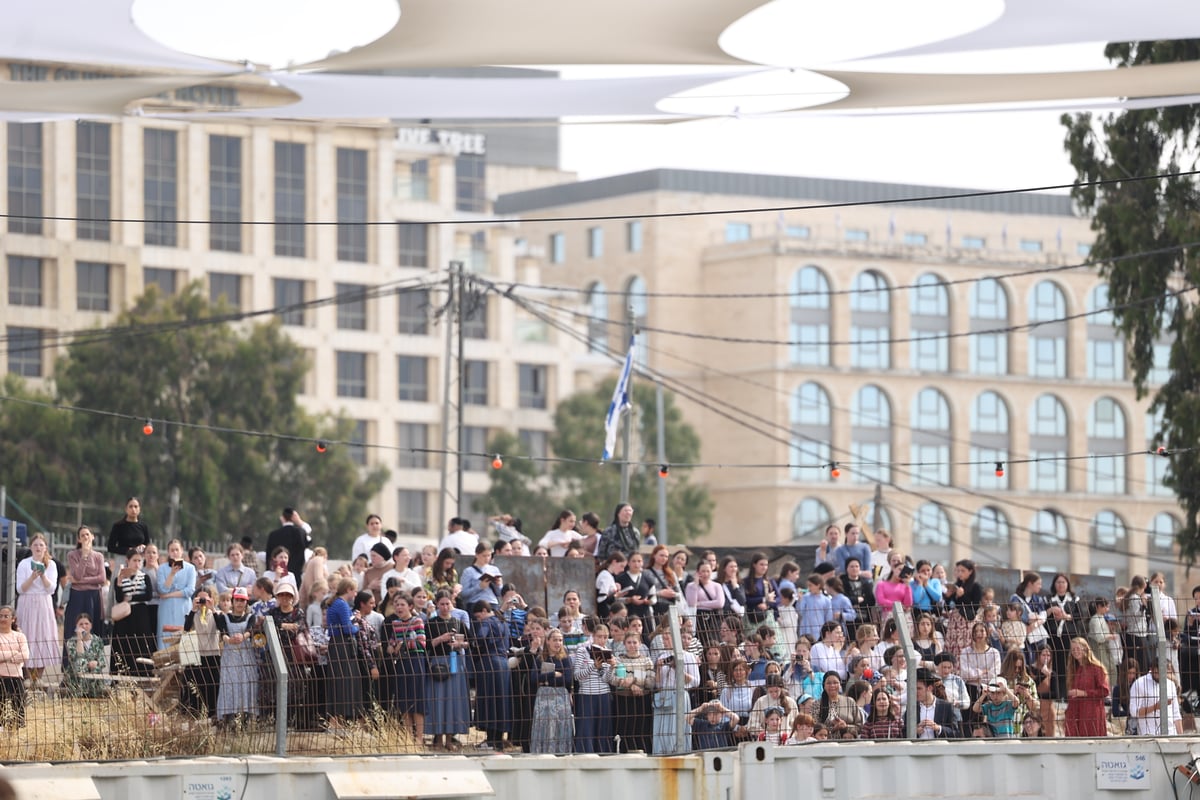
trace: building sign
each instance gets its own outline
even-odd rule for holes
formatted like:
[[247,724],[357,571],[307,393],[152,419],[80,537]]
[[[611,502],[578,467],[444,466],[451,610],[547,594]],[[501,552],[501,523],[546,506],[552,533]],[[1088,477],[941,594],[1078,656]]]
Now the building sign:
[[1126,790],[1149,791],[1151,787],[1150,755],[1146,753],[1095,753],[1096,769],[1096,788],[1106,790]]
[[246,775],[207,775],[183,776],[183,788],[182,797],[186,800],[241,800],[246,781]]
[[[298,96],[286,88],[271,85],[265,78],[251,74],[241,74],[227,78],[218,78],[206,83],[172,88],[131,102],[128,106],[152,113],[207,111],[224,111],[242,108],[274,107],[296,102]],[[168,78],[172,76],[108,69],[81,69],[77,67],[56,64],[29,62],[8,62],[0,66],[0,82],[45,82],[61,84],[105,80],[135,80],[150,78]]]
[[422,150],[435,148],[455,156],[464,155],[486,155],[486,137],[482,134],[448,130],[421,128],[398,128],[396,138],[397,146],[403,149],[417,149]]

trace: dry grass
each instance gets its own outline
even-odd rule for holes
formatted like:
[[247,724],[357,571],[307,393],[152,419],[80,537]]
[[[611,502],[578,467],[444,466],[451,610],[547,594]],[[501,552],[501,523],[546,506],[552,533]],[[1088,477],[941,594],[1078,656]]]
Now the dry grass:
[[[108,697],[95,699],[52,697],[33,692],[27,704],[25,728],[6,725],[0,735],[0,762],[126,760],[179,756],[275,754],[274,721],[253,719],[219,727],[204,719],[197,720],[181,710],[157,714],[140,691],[117,689]],[[378,709],[341,733],[288,731],[288,754],[343,755],[419,752],[407,731],[395,719]]]

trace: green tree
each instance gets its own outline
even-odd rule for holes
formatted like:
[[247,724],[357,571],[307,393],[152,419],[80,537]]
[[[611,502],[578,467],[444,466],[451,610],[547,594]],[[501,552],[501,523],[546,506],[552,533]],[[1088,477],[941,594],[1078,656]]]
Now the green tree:
[[[277,321],[241,327],[212,319],[220,310],[211,306],[198,283],[176,295],[164,298],[152,289],[119,317],[104,335],[82,337],[58,363],[56,370],[57,399],[63,404],[130,415],[138,419],[82,413],[69,414],[69,431],[74,440],[69,490],[50,480],[31,480],[21,492],[36,495],[67,493],[67,498],[104,498],[119,510],[126,495],[138,494],[155,538],[163,537],[173,490],[179,489],[179,533],[190,540],[225,541],[252,534],[260,543],[284,505],[296,505],[313,525],[315,538],[337,550],[348,548],[359,527],[362,511],[387,478],[383,468],[364,473],[351,459],[348,447],[333,446],[318,454],[311,440],[345,441],[350,437],[351,422],[308,414],[296,404],[308,366],[301,349],[287,338]],[[153,435],[142,433],[142,418],[153,421]],[[5,403],[2,412],[9,418],[15,404]]]
[[[657,463],[655,390],[652,386],[634,383],[632,452],[630,461],[651,462],[651,466],[634,465],[631,470],[630,497],[620,497],[620,466],[616,463],[600,463],[604,442],[603,422],[616,380],[609,380],[590,392],[575,394],[559,404],[555,414],[555,429],[550,442],[554,456],[565,460],[550,462],[546,475],[538,475],[533,463],[516,459],[506,460],[503,470],[492,472],[492,486],[485,498],[492,513],[507,512],[523,518],[527,534],[534,540],[552,525],[561,507],[568,507],[580,514],[588,510],[596,511],[606,527],[617,503],[625,499],[633,504],[638,518],[657,515],[657,487],[660,480]],[[675,469],[666,477],[669,532],[671,542],[687,541],[707,534],[711,527],[713,502],[704,488],[691,482],[685,469]],[[699,435],[683,419],[671,393],[664,392],[665,445],[669,463],[694,463],[700,456]],[[499,453],[521,453],[515,438],[505,433],[507,440],[497,437],[489,447]],[[504,448],[505,441],[512,442],[512,449]],[[617,458],[624,458],[618,443]],[[513,466],[518,469],[504,476]]]
[[[1196,140],[1200,132],[1200,105],[1125,110],[1097,117],[1090,114],[1064,115],[1065,145],[1077,174],[1073,195],[1083,210],[1092,213],[1096,240],[1091,252],[1107,282],[1116,322],[1126,339],[1134,382],[1141,396],[1148,392],[1155,345],[1170,345],[1169,375],[1154,395],[1153,406],[1162,412],[1163,424],[1156,441],[1173,449],[1167,482],[1176,492],[1186,513],[1184,524],[1177,536],[1184,558],[1192,563],[1200,552],[1200,531],[1196,522],[1200,506],[1200,462],[1190,449],[1200,445],[1200,326],[1193,288],[1200,282],[1196,245],[1200,240],[1200,204],[1195,175],[1177,174],[1197,170]],[[1200,60],[1200,40],[1177,40],[1110,44],[1105,55],[1120,66]]]
[[[69,412],[52,408],[55,398],[46,392],[31,390],[20,377],[9,374],[2,381],[3,396],[14,399],[0,404],[0,473],[12,499],[32,515],[33,519],[21,521],[49,524],[62,509],[54,504],[75,499],[75,484],[78,475],[88,469],[83,444],[73,433],[74,416]],[[10,507],[5,515],[22,520],[22,515]]]

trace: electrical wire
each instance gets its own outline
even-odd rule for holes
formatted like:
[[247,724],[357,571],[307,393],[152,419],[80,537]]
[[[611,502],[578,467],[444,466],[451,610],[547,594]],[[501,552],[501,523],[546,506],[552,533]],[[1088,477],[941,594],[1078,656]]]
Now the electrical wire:
[[[523,217],[516,219],[505,217],[448,218],[420,221],[379,220],[345,221],[315,220],[240,220],[236,222],[216,221],[208,219],[181,219],[172,221],[181,225],[209,225],[213,224],[258,226],[367,228],[409,224],[442,225],[484,225],[509,224],[515,221],[526,223],[610,221],[640,219],[661,219],[753,214],[914,204],[1067,190],[1198,176],[1200,169],[1149,175],[1053,184],[1011,189],[937,192],[931,194],[879,199],[702,210],[623,214]],[[133,217],[85,217],[65,215],[40,215],[0,213],[0,219],[122,224],[151,224],[162,221]]]

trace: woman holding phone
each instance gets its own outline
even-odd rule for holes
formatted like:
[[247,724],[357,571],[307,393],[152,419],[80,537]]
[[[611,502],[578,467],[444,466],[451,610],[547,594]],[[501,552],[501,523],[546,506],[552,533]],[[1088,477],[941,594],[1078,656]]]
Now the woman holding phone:
[[58,574],[56,565],[50,554],[47,540],[43,534],[35,533],[29,541],[31,555],[17,564],[16,578],[19,600],[17,607],[17,623],[28,641],[29,657],[24,663],[30,678],[35,683],[39,680],[45,668],[60,661],[62,654],[52,596],[58,584]]

